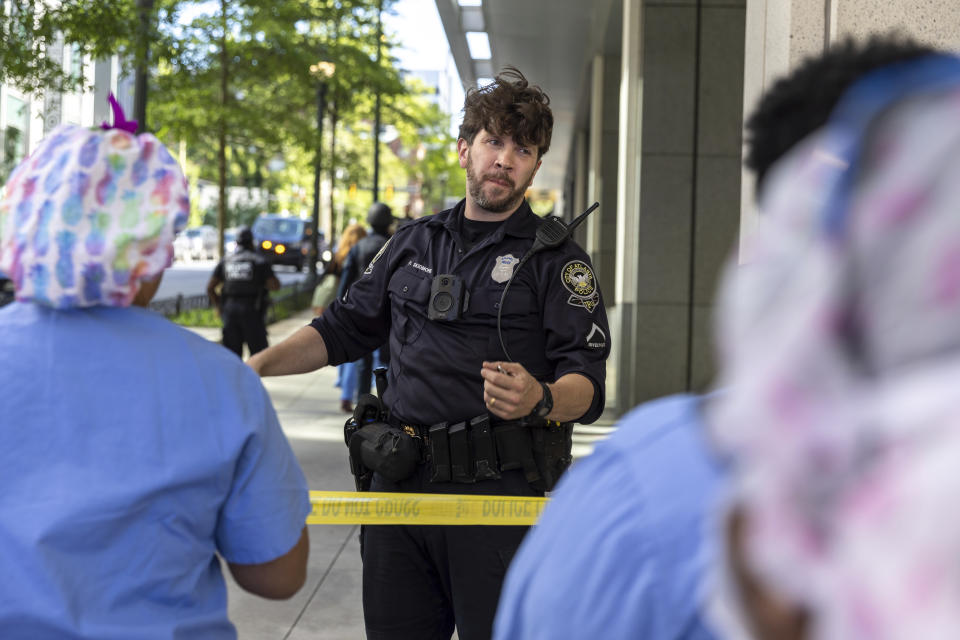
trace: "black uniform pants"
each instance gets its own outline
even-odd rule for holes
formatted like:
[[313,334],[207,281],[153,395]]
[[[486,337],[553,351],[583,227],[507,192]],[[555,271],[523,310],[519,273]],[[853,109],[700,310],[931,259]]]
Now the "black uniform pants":
[[[455,626],[461,640],[489,640],[502,584],[508,566],[529,527],[523,526],[448,526],[366,525],[361,528],[361,552],[363,564],[363,603],[367,640],[450,640]],[[415,476],[400,483],[391,483],[375,474],[371,490],[425,493],[460,493],[502,495],[541,495],[530,488],[519,471],[504,472],[502,480],[480,482],[473,484],[429,483],[429,465],[421,465]]]
[[263,315],[258,304],[253,301],[232,301],[228,300],[224,304],[222,312],[223,330],[222,329],[223,345],[241,357],[244,343],[248,346],[251,355],[263,350],[267,347],[267,334]]

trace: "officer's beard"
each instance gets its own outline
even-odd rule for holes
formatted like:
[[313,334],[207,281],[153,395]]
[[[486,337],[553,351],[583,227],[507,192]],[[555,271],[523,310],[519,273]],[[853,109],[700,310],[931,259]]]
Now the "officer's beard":
[[[514,182],[506,173],[491,173],[478,177],[474,171],[472,160],[468,154],[466,166],[466,175],[468,192],[475,204],[487,211],[493,213],[503,213],[516,208],[522,200],[527,189],[532,182],[532,178],[517,189]],[[488,197],[483,191],[484,182],[493,179],[505,182],[510,185],[510,191],[502,198]]]

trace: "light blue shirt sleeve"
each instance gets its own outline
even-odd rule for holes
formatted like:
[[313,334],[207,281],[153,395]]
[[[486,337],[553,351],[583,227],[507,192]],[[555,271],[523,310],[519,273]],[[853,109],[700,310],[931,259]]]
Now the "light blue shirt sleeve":
[[306,480],[291,448],[279,424],[276,414],[259,378],[250,369],[250,375],[245,377],[243,416],[251,427],[236,465],[231,488],[220,512],[215,535],[218,550],[228,562],[243,564],[258,564],[273,560],[289,552],[299,539],[311,508]]
[[617,431],[590,456],[577,462],[559,484],[538,525],[531,530],[511,565],[500,600],[494,636],[498,640],[556,640],[560,638],[583,638],[665,640],[712,640],[701,617],[699,605],[700,587],[707,560],[703,535],[719,474],[701,438],[695,398],[679,397],[653,403],[625,417]]

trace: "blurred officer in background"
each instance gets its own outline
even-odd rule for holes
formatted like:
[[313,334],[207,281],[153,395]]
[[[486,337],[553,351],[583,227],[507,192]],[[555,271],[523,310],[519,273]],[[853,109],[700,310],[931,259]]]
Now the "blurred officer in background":
[[[223,345],[241,357],[245,342],[251,355],[267,348],[267,334],[265,324],[265,314],[269,298],[268,291],[275,291],[281,287],[269,261],[255,252],[252,232],[249,227],[243,227],[237,235],[237,251],[218,262],[207,286],[207,292],[211,302],[220,314],[223,322]],[[218,296],[217,290],[221,284],[223,288]]]
[[[515,69],[507,69],[486,87],[468,90],[457,147],[460,166],[466,170],[467,196],[452,209],[402,225],[374,258],[343,301],[335,301],[324,314],[280,344],[253,356],[248,363],[263,376],[299,373],[355,359],[390,339],[391,362],[384,402],[389,409],[388,422],[399,442],[406,437],[419,449],[408,477],[388,477],[386,465],[374,470],[371,491],[543,496],[570,463],[572,422],[593,423],[604,409],[605,362],[610,350],[606,312],[588,256],[576,243],[559,234],[553,243],[534,242],[543,222],[529,207],[524,197],[550,145],[553,121],[548,97]],[[528,527],[516,526],[375,526],[362,527],[364,614],[369,639],[449,640],[455,627],[461,640],[488,640],[504,574]]]

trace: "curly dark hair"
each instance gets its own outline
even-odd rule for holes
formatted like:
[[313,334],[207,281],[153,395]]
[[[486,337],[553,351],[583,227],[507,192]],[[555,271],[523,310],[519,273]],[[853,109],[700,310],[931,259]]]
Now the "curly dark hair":
[[876,35],[861,44],[849,37],[834,45],[825,54],[806,59],[792,72],[779,80],[762,97],[745,124],[747,137],[745,163],[757,175],[757,193],[761,191],[766,176],[771,166],[798,142],[825,124],[834,108],[847,89],[863,76],[876,69],[938,53],[936,49],[918,43],[899,34]]
[[553,122],[553,116],[549,104],[549,97],[537,86],[531,86],[521,72],[514,67],[506,67],[491,83],[479,88],[471,88],[465,93],[464,116],[458,135],[471,145],[476,134],[482,129],[497,135],[511,136],[520,144],[538,147],[538,159],[546,153],[550,146]]

